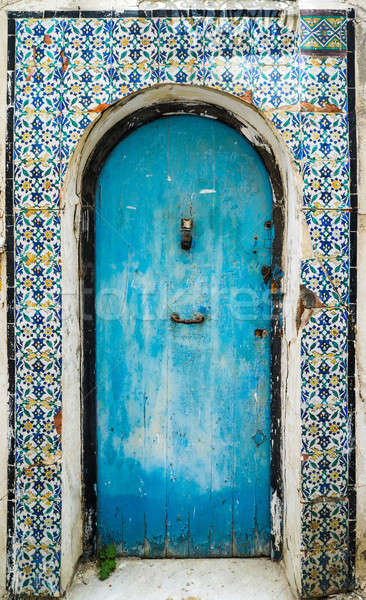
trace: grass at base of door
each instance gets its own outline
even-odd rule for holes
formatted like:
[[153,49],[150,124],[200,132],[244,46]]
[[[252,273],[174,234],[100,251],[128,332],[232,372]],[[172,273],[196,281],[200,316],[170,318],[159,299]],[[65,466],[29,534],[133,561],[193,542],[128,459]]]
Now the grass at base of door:
[[116,548],[114,542],[105,547],[101,548],[99,554],[98,558],[99,564],[99,579],[103,581],[109,577],[111,573],[115,570],[116,566]]

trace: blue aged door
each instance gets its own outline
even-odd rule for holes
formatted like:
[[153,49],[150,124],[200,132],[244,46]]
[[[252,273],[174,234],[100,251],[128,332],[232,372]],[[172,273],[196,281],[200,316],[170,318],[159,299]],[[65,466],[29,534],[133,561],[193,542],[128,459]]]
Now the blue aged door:
[[[270,528],[269,490],[270,486],[270,292],[261,272],[263,265],[271,265],[271,189],[267,172],[255,150],[238,132],[216,120],[189,115],[160,118],[133,131],[113,149],[100,175],[96,205],[96,301],[97,327],[96,340],[98,463],[98,522],[100,543],[116,542],[119,553],[136,556],[218,557],[269,555]],[[181,232],[181,219],[193,219],[185,233]],[[182,236],[189,242],[191,224],[192,248],[182,249]],[[177,318],[196,321],[192,325],[171,320]]]

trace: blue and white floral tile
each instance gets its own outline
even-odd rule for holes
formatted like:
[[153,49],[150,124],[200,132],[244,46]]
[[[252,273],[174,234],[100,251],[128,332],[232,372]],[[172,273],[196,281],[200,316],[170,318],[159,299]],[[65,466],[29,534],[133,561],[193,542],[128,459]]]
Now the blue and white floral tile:
[[295,65],[289,65],[275,64],[271,66],[263,66],[258,70],[256,79],[254,83],[253,96],[253,103],[259,108],[263,110],[272,110],[292,106],[297,112],[299,109],[299,68]]
[[345,546],[337,549],[313,549],[304,552],[302,562],[302,594],[304,598],[311,598],[315,597],[324,598],[330,594],[348,590],[348,551]]
[[324,451],[315,451],[311,453],[303,453],[301,466],[302,486],[302,496],[305,501],[314,501],[320,498],[342,498],[347,494],[348,480],[348,450],[340,450],[332,448]]
[[214,17],[203,20],[203,31],[202,42],[204,50],[204,61],[206,65],[226,62],[228,65],[233,60],[240,58],[247,57],[252,54],[252,19],[244,17],[240,18],[234,17]]
[[327,306],[340,306],[348,304],[349,292],[349,261],[348,257],[336,257],[322,258],[318,257],[302,261],[301,272],[301,279],[303,284],[317,294],[321,302]]
[[43,544],[36,545],[23,543],[16,546],[15,560],[17,565],[17,574],[15,582],[15,594],[24,594],[50,596],[58,595],[60,583],[60,570],[61,552],[59,544],[55,546]]
[[35,65],[54,66],[59,66],[60,62],[60,53],[63,47],[63,21],[60,19],[24,19],[16,19],[16,54],[15,59],[16,69],[20,68],[24,69]]
[[348,519],[349,515],[348,506],[348,500],[337,501],[310,503],[303,504],[302,519],[302,542],[304,550],[309,549],[319,550],[326,549],[334,549],[344,547],[348,541]]
[[61,126],[59,115],[52,113],[42,113],[38,114],[30,114],[15,116],[14,121],[14,157],[26,161],[35,161],[39,160],[49,162],[58,162],[60,154],[61,134],[60,126]]
[[259,56],[260,60],[263,64],[284,63],[288,63],[293,62],[297,55],[299,46],[298,27],[298,21],[297,16],[292,17],[287,15],[281,18],[277,17],[259,17],[252,20],[252,52]]
[[286,112],[274,111],[271,116],[272,122],[277,129],[288,146],[294,158],[297,160],[301,160],[301,132],[300,115],[292,112]]
[[328,210],[324,211],[316,210],[304,210],[305,219],[308,225],[311,239],[314,251],[317,255],[326,256],[344,256],[348,257],[350,246],[350,215],[348,211],[336,210]]
[[142,69],[151,69],[157,66],[159,61],[159,18],[128,18],[121,19],[113,19],[111,22],[112,57],[111,66],[118,67],[126,67]]
[[52,113],[60,111],[61,107],[62,73],[61,69],[57,67],[44,65],[27,68],[21,68],[16,71],[15,76],[15,95],[14,106],[16,115],[38,112]]
[[60,168],[59,164],[49,163],[45,161],[37,160],[38,161],[31,160],[27,161],[20,159],[16,159],[14,163],[14,205],[16,209],[59,209],[60,187]]
[[251,68],[250,57],[237,57],[227,61],[217,59],[217,62],[209,62],[197,75],[199,80],[203,74],[202,84],[206,86],[218,89],[240,96],[244,96],[247,92],[251,92],[254,86],[252,69]]
[[18,499],[16,504],[17,534],[16,542],[20,544],[24,543],[36,546],[37,544],[54,545],[59,544],[61,540],[61,466],[59,462],[51,465],[37,467],[33,466],[24,470],[23,474],[17,478],[18,494]]
[[348,312],[344,309],[328,309],[322,308],[320,309],[315,309],[307,324],[303,328],[301,334],[301,352],[303,356],[318,354],[321,355],[345,355],[347,351],[347,340]]
[[37,304],[41,304],[46,297],[53,304],[59,302],[61,297],[61,261],[59,253],[49,248],[47,244],[42,245],[42,249],[35,248],[31,240],[25,243],[16,241],[15,250],[16,269],[15,270],[15,304],[17,305],[22,302],[27,298]]
[[15,465],[17,473],[16,482],[16,494],[19,498],[18,489],[18,482],[28,468],[32,470],[33,466],[42,466],[56,462],[59,458],[61,450],[61,440],[55,429],[53,419],[46,420],[43,407],[39,404],[25,415],[20,403],[17,426],[15,433],[15,441],[16,445],[15,454]]
[[64,75],[63,81],[62,102],[62,108],[63,112],[87,111],[95,109],[99,104],[109,104],[110,88],[109,69],[102,67],[91,68],[87,65],[68,69]]
[[301,62],[301,101],[323,107],[326,105],[333,105],[341,111],[347,111],[347,59],[344,57],[331,57],[303,56]]
[[[85,130],[98,116],[99,112],[93,112],[77,111],[71,112],[63,111],[61,119],[61,162],[67,162]],[[60,172],[61,182],[62,184],[62,176]]]
[[300,116],[301,120],[302,138],[302,156],[304,159],[321,160],[342,160],[347,159],[349,155],[348,138],[348,121],[347,116],[340,114],[302,113]]
[[319,52],[331,54],[333,52],[346,52],[347,46],[346,15],[318,14],[301,14],[300,23],[300,52],[304,53],[308,52],[312,54]]
[[61,311],[54,309],[38,309],[33,308],[29,309],[23,309],[16,314],[16,333],[17,339],[26,341],[36,339],[42,339],[50,348],[59,349],[61,345],[61,340],[60,335],[62,322],[61,317]]
[[350,204],[349,181],[349,160],[342,160],[340,161],[303,161],[303,203],[304,207],[315,208],[332,208],[336,209],[349,208]]
[[41,211],[29,209],[31,210],[17,210],[15,214],[15,252],[17,253],[19,248],[20,253],[31,253],[32,256],[45,257],[45,252],[59,257],[61,251],[60,232],[60,216],[59,211],[51,210],[45,210]]
[[349,441],[349,428],[346,402],[342,404],[334,403],[326,403],[322,404],[318,403],[312,404],[311,403],[302,405],[301,412],[301,443],[302,453],[307,454],[312,454],[316,452],[326,451],[332,448],[340,451],[347,450]]
[[343,407],[347,400],[347,358],[343,355],[338,356],[336,355],[314,355],[302,359],[301,368],[301,378],[302,382],[301,397],[302,406],[308,404],[313,406],[318,405],[325,406],[329,404],[336,404]]
[[159,71],[157,63],[156,64],[149,64],[142,61],[142,62],[135,65],[127,62],[124,66],[113,67],[108,70],[108,74],[110,85],[109,98],[108,102],[110,103],[114,102],[127,95],[137,91],[142,88],[151,86],[159,82],[159,78],[167,75]]
[[112,48],[111,21],[107,19],[74,19],[72,18],[63,20],[63,34],[64,40],[63,45],[64,57],[68,60],[67,70],[71,70],[75,67],[83,67],[87,68],[106,67],[111,64],[112,58]]
[[204,19],[201,17],[183,17],[179,18],[161,18],[159,21],[159,82],[166,82],[173,81],[177,83],[185,83],[194,85],[203,84],[203,78],[204,72],[202,68],[204,62],[203,29],[203,23]]

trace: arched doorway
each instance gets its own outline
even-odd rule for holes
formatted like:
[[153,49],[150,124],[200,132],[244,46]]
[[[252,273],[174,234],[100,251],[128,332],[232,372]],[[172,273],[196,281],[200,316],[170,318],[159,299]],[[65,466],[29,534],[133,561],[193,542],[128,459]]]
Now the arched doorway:
[[[63,497],[62,578],[64,587],[70,579],[80,552],[93,555],[96,549],[97,531],[96,411],[95,340],[95,257],[94,251],[96,183],[108,155],[130,130],[164,116],[179,114],[191,114],[204,116],[221,121],[245,136],[262,158],[270,178],[273,195],[272,216],[273,230],[271,299],[272,305],[271,330],[271,556],[279,560],[282,556],[282,527],[287,531],[290,556],[287,563],[287,548],[283,549],[288,578],[299,580],[299,566],[291,557],[298,556],[299,525],[297,516],[301,507],[296,489],[299,473],[299,462],[289,460],[282,466],[282,452],[295,456],[300,450],[300,434],[298,412],[299,351],[296,342],[296,310],[298,298],[301,225],[298,208],[300,198],[295,168],[287,149],[266,118],[258,110],[237,98],[213,89],[173,84],[162,84],[131,95],[108,108],[85,133],[71,159],[64,185],[62,207],[63,310],[69,317],[63,331],[63,387],[64,391],[63,484],[66,491]],[[83,424],[82,435],[78,426],[80,416]],[[287,376],[291,363],[291,377]],[[283,504],[284,493],[288,500]],[[75,460],[81,454],[83,460]],[[74,297],[81,299],[75,304]]]
[[271,304],[270,279],[273,235],[271,183],[261,157],[243,136],[222,122],[200,116],[180,115],[160,118],[131,131],[110,153],[99,176],[95,206],[97,466],[98,541],[104,545],[113,541],[121,554],[136,556],[157,557],[261,556],[270,554],[270,372]]

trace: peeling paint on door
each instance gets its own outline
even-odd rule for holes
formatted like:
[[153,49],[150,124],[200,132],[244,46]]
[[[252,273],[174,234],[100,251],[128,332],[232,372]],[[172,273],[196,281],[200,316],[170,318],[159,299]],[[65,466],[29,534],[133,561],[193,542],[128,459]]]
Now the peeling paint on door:
[[[270,350],[271,310],[270,287],[263,277],[262,266],[271,264],[272,232],[271,222],[272,196],[268,175],[258,154],[241,135],[219,121],[186,115],[159,119],[132,132],[112,151],[101,173],[96,208],[97,415],[98,427],[98,524],[101,543],[115,542],[122,554],[153,557],[174,556],[188,557],[269,555],[270,537],[270,422]],[[193,219],[191,248],[182,248],[181,219]]]

